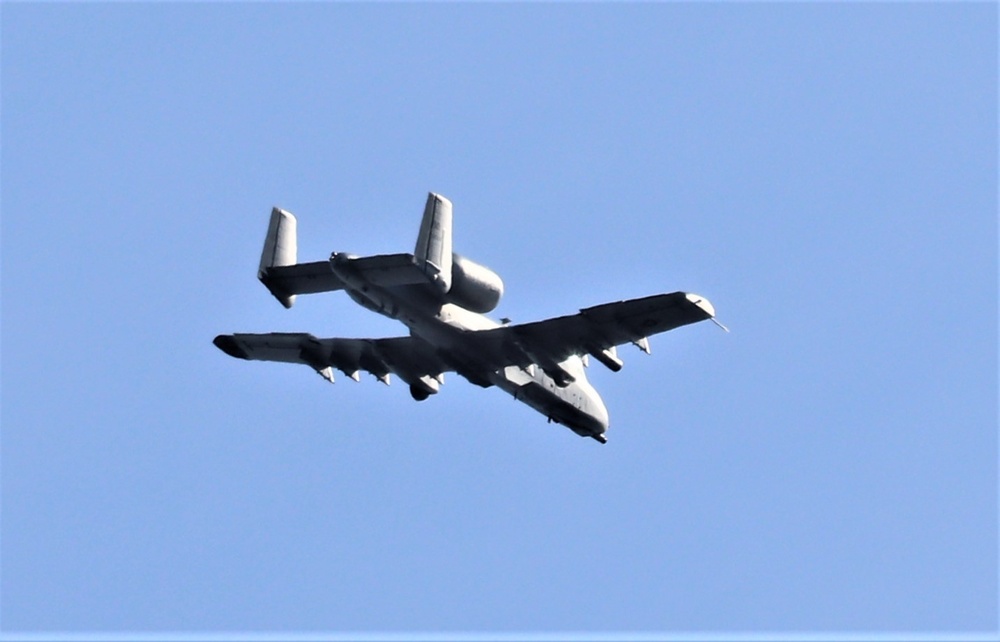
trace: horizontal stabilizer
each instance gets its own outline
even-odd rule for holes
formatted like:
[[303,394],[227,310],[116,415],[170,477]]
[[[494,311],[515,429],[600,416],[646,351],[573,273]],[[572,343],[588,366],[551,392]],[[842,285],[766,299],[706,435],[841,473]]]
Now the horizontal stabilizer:
[[262,252],[258,274],[258,278],[284,307],[291,308],[294,303],[297,294],[304,294],[333,291],[343,289],[344,283],[333,273],[328,261],[297,264],[297,222],[293,214],[276,207],[272,211]]
[[315,262],[268,268],[258,277],[269,290],[286,308],[291,307],[297,294],[308,294],[333,291],[343,289],[344,285],[332,270],[328,260]]
[[365,284],[383,287],[394,287],[417,284],[428,284],[428,279],[424,272],[416,263],[413,255],[402,253],[389,255],[379,255],[355,258],[340,254],[335,255],[331,261],[333,273],[343,274],[345,279],[350,279],[352,275],[362,278]]

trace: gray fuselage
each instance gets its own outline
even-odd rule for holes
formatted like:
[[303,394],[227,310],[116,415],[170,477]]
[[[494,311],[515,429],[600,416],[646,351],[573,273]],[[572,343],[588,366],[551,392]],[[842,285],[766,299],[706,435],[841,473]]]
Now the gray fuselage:
[[[363,307],[403,323],[410,329],[411,335],[424,341],[459,373],[473,383],[485,387],[494,385],[556,422],[567,426],[579,435],[592,437],[602,442],[609,423],[607,410],[600,396],[587,380],[582,359],[578,356],[572,356],[556,365],[573,380],[557,382],[540,367],[533,365],[526,368],[511,365],[498,371],[480,367],[476,349],[468,339],[469,333],[501,327],[499,323],[483,315],[450,303],[442,303],[433,285],[384,287],[372,284],[350,266],[349,256],[335,254],[331,259],[331,269],[344,283],[348,295]],[[487,379],[482,378],[482,372],[488,372]]]

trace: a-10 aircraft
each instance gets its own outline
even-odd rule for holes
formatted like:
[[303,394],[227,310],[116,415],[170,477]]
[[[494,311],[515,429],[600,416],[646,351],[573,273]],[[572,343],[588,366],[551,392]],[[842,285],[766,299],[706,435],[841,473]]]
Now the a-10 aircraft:
[[649,354],[648,336],[715,317],[714,309],[707,299],[694,294],[675,292],[590,307],[572,315],[523,324],[499,323],[483,315],[496,307],[504,291],[502,279],[490,269],[452,252],[452,202],[432,192],[427,200],[414,253],[362,257],[334,252],[328,260],[297,264],[296,219],[290,212],[273,208],[257,277],[286,308],[291,308],[297,295],[342,290],[363,307],[405,323],[411,335],[376,339],[317,338],[307,333],[237,334],[216,336],[214,345],[236,358],[306,364],[332,384],[334,367],[356,381],[362,369],[389,385],[391,372],[408,384],[413,398],[419,402],[440,391],[445,372],[455,372],[480,387],[497,386],[547,417],[581,435],[605,443],[609,419],[605,405],[584,374],[590,356],[616,373],[623,366],[615,347],[631,342]]

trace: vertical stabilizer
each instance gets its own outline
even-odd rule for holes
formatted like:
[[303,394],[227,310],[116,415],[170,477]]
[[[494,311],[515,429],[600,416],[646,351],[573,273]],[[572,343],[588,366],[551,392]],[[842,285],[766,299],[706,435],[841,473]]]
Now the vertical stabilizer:
[[417,264],[442,292],[448,292],[451,286],[452,266],[452,204],[448,199],[433,193],[429,193],[414,253]]
[[[296,219],[291,213],[275,207],[272,212],[259,266],[258,277],[264,284],[268,286],[267,273],[269,268],[296,265],[297,258]],[[295,295],[284,295],[272,290],[275,295],[286,308],[290,308],[294,302]]]

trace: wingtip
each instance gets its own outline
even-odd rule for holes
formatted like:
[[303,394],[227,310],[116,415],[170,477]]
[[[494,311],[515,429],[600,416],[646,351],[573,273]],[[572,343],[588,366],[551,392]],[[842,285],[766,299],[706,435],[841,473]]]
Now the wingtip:
[[218,335],[213,341],[214,345],[221,350],[232,357],[247,360],[248,357],[245,351],[241,349],[235,339],[232,335]]
[[699,295],[691,293],[685,295],[687,300],[699,308],[706,314],[708,318],[715,318],[715,311],[714,307],[708,299]]
[[711,320],[717,326],[727,333],[731,332],[730,329],[716,319],[714,306],[705,298],[696,294],[689,293],[685,295],[688,300],[700,309],[707,315],[707,319]]

